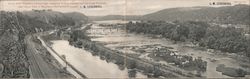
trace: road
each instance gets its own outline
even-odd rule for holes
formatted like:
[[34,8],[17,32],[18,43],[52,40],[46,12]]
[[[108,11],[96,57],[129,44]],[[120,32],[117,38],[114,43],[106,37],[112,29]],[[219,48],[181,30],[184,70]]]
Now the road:
[[33,42],[31,37],[32,37],[31,35],[27,35],[25,38],[25,42],[27,46],[26,49],[27,47],[26,54],[27,56],[30,64],[29,68],[30,72],[30,78],[60,78],[60,72],[56,71],[50,67],[49,68],[49,64],[41,57],[39,53],[40,53],[40,52],[36,50],[34,42]]

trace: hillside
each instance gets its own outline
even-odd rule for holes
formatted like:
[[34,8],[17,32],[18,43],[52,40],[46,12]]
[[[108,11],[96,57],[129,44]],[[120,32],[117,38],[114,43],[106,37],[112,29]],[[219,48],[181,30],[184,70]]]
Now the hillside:
[[142,16],[142,20],[160,20],[173,21],[177,20],[181,21],[194,20],[205,21],[214,22],[227,23],[231,23],[250,24],[250,6],[248,5],[235,5],[236,6],[217,7],[219,8],[211,7],[196,7],[180,8],[176,8],[166,9],[153,13]]
[[88,17],[81,13],[75,12],[72,12],[68,13],[64,13],[64,16],[68,19],[70,19],[76,22],[78,22],[87,23],[88,19]]
[[27,11],[22,13],[32,18],[37,19],[43,22],[59,26],[74,25],[81,23],[86,23],[88,20],[88,16],[87,18],[84,14],[75,12],[65,13],[58,12],[54,11],[38,10],[35,10],[31,11]]
[[[52,30],[57,26],[61,27],[70,26],[75,26],[77,22],[77,24],[79,24],[86,23],[88,19],[85,15],[78,13],[63,13],[52,11],[39,11],[19,12],[12,12],[0,11],[0,63],[1,67],[0,69],[4,69],[3,70],[0,74],[0,78],[29,78],[30,76],[29,69],[31,62],[29,62],[30,58],[27,57],[27,53],[28,51],[27,47],[27,43],[24,42],[25,38],[25,36],[39,32],[43,31]],[[31,49],[33,48],[28,48]]]
[[213,22],[224,23],[243,24],[250,24],[250,6],[248,5],[237,5],[233,6],[215,7],[185,7],[173,8],[165,9],[152,13],[140,16],[141,15],[130,15],[126,16],[120,15],[116,15],[98,16],[89,16],[90,19],[93,20],[97,21],[102,20],[125,20],[123,19],[130,20],[153,20],[158,21],[162,20],[169,21],[175,21],[177,20],[182,21],[186,21],[190,20],[195,21],[204,21]]
[[35,28],[40,28],[46,30],[46,29],[50,29],[52,26],[37,20],[31,19],[31,18],[24,15],[20,12],[7,12],[1,11],[0,18],[1,18],[0,27],[1,28],[0,33],[0,64],[2,64],[4,68],[4,70],[2,73],[1,78],[28,78],[29,76],[29,68],[28,63],[29,65],[28,59],[26,55],[26,45],[24,42],[25,35],[28,34],[34,33],[36,32]]

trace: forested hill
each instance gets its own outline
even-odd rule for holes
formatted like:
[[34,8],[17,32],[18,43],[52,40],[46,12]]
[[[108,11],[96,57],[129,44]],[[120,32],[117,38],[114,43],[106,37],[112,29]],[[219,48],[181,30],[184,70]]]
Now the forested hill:
[[25,15],[29,16],[29,17],[34,19],[39,20],[46,23],[55,25],[60,26],[71,25],[75,25],[81,23],[86,23],[88,21],[88,17],[81,13],[76,12],[64,13],[59,12],[55,11],[41,10],[32,10],[34,11],[29,11],[21,12]]
[[76,24],[85,23],[87,22],[87,18],[85,15],[77,13],[64,13],[48,11],[40,11],[20,12],[14,12],[0,11],[0,65],[3,65],[3,69],[4,71],[0,74],[2,74],[0,78],[30,78],[29,67],[28,63],[29,65],[28,59],[26,55],[26,46],[27,44],[23,41],[25,40],[25,36],[31,34],[36,33],[41,31],[52,30],[56,27],[75,26]]
[[214,22],[227,23],[247,24],[250,24],[250,6],[248,5],[235,5],[235,6],[217,7],[196,7],[180,8],[176,8],[166,9],[153,13],[145,15],[140,18],[143,20],[153,20],[160,21],[158,20],[173,21],[177,20],[181,21],[194,20]]

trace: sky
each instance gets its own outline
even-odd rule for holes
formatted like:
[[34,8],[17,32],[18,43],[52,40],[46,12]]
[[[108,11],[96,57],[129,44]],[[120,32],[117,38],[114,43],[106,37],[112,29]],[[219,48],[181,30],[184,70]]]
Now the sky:
[[[222,6],[226,6],[224,5],[210,5],[211,3],[216,2],[225,2],[233,4],[231,5],[240,4],[248,4],[249,6],[250,1],[248,0],[63,0],[65,1],[59,0],[0,0],[0,10],[13,11],[17,11],[15,10],[22,11],[26,11],[34,9],[51,9],[56,11],[65,12],[72,12],[74,11],[83,13],[86,15],[91,16],[95,16],[114,15],[142,15],[151,13],[164,9],[168,8],[185,7],[204,6],[217,7]],[[52,6],[52,3],[72,3],[72,4],[61,4],[59,5],[64,6],[66,5],[67,7],[52,7],[60,4],[53,4]],[[51,3],[51,5],[45,5],[50,7],[43,8],[45,7],[40,7],[38,8],[33,6],[41,6],[45,3]],[[86,6],[96,6],[96,5],[100,7],[88,7]],[[70,5],[70,7],[68,7],[68,5]]]

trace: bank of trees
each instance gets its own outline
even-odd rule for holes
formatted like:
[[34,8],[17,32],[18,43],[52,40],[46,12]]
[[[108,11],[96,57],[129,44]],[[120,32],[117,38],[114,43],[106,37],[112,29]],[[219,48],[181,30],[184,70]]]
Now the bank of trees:
[[85,34],[85,31],[79,30],[75,30],[70,33],[70,37],[69,42],[72,43],[76,43],[73,45],[77,46],[81,46],[82,44],[83,43],[78,40],[82,39],[89,40],[91,39]]
[[169,38],[176,41],[184,41],[189,40],[189,39],[194,41],[198,41],[205,35],[206,31],[206,30],[209,25],[203,22],[197,22],[193,21],[187,22],[180,22],[176,21],[172,23],[168,23],[161,21],[156,21],[158,22],[152,21],[148,21],[146,22],[138,22],[134,23],[130,22],[125,26],[127,26],[126,29],[131,32],[139,33],[150,34],[160,35],[164,37]]
[[233,27],[228,27],[210,26],[208,23],[204,22],[193,21],[181,22],[176,21],[171,23],[160,21],[148,21],[144,22],[135,22],[137,23],[130,22],[126,24],[126,29],[131,32],[147,34],[160,35],[165,38],[168,38],[175,41],[189,41],[200,46],[219,50],[226,52],[235,53],[241,53],[250,57],[250,40],[245,37],[241,29]]
[[206,33],[204,38],[200,42],[200,46],[206,47],[214,49],[218,49],[224,51],[235,53],[246,52],[244,53],[249,54],[249,50],[248,50],[250,46],[249,41],[250,40],[247,40],[245,36],[241,33],[241,30],[234,28],[224,28],[212,27],[206,31],[208,32]]

